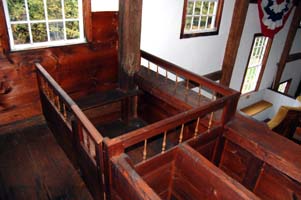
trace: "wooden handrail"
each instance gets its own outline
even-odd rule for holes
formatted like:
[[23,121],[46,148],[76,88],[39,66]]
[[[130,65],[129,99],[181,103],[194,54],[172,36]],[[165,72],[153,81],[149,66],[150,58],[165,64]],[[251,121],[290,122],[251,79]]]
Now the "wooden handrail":
[[57,93],[60,97],[61,96],[64,101],[71,107],[71,106],[76,104],[69,96],[57,83],[52,77],[44,68],[40,63],[37,63],[35,64],[38,71],[45,79],[53,88]]
[[36,67],[38,71],[51,86],[55,91],[62,99],[65,103],[66,102],[71,109],[74,115],[80,122],[83,127],[87,130],[89,134],[96,143],[96,144],[100,144],[102,142],[103,138],[96,128],[95,128],[89,120],[77,105],[61,87],[43,67],[40,63],[36,63]]
[[102,136],[99,132],[86,116],[77,105],[73,105],[71,108],[74,113],[75,117],[79,118],[78,119],[84,127],[90,134],[93,138],[96,143],[99,144],[103,141],[103,137]]
[[114,145],[121,144],[125,148],[129,147],[161,133],[167,130],[171,130],[173,128],[180,126],[180,125],[196,119],[199,117],[203,117],[210,113],[214,112],[224,107],[226,103],[225,103],[229,97],[224,97],[211,103],[201,107],[195,108],[185,112],[176,115],[161,121],[152,124],[144,127],[140,129],[132,131],[124,135],[114,138],[110,140],[110,145]]
[[214,91],[218,92],[223,95],[229,95],[235,93],[237,93],[237,91],[231,89],[217,83],[205,77],[202,77],[194,73],[180,67],[174,64],[157,57],[142,50],[141,51],[141,57],[165,69],[168,71],[173,72],[173,73],[183,77],[186,79],[193,81],[201,85],[209,88],[214,90]]

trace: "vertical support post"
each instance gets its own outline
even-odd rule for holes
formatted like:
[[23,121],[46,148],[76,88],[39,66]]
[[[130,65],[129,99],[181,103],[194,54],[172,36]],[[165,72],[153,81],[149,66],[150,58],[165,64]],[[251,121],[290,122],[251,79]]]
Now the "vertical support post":
[[300,24],[301,16],[301,3],[300,1],[295,10],[295,11],[292,22],[291,23],[286,40],[286,41],[281,57],[278,66],[278,68],[275,79],[273,83],[273,89],[277,90],[280,82],[281,81],[281,77],[285,68],[287,59],[289,55],[297,30]]
[[[140,69],[141,65],[140,41],[141,35],[141,29],[142,7],[142,0],[123,0],[119,2],[119,50],[118,54],[119,64],[119,88],[126,92],[136,89],[136,85],[134,82],[134,74]],[[122,102],[122,118],[126,123],[132,118],[136,112],[134,109],[138,107],[134,104],[138,102],[136,101],[132,98],[128,98]]]
[[239,46],[240,46],[240,42],[247,14],[249,4],[249,0],[236,0],[234,8],[235,8],[235,12],[233,13],[231,26],[229,36],[227,42],[224,58],[222,68],[222,76],[220,82],[222,84],[226,86],[229,86],[231,80],[232,74],[236,59]]

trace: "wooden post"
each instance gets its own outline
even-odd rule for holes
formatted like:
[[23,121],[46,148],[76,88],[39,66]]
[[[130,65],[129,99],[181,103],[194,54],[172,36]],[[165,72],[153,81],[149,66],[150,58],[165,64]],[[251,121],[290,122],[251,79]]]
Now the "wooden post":
[[[123,0],[119,2],[119,87],[126,92],[132,90],[136,89],[136,85],[134,82],[134,75],[140,68],[141,63],[140,62],[140,45],[141,29],[142,7],[142,0]],[[122,104],[122,119],[127,122],[132,118],[135,117],[137,105],[137,99],[129,98],[124,100]]]
[[295,10],[295,11],[292,22],[291,21],[290,29],[289,29],[285,45],[279,62],[278,64],[278,68],[275,79],[273,85],[273,89],[277,90],[281,79],[282,74],[285,68],[286,63],[289,56],[290,51],[296,34],[298,28],[300,23],[301,17],[301,3],[298,4]]
[[0,37],[0,57],[2,57],[6,54],[10,47],[9,46],[9,39],[7,29],[5,17],[3,5],[3,2],[1,2],[0,5]]
[[142,0],[123,0],[119,2],[119,73],[120,71],[119,78],[120,88],[127,90],[127,89],[131,89],[134,85],[132,80],[133,76],[140,68],[140,47],[141,29],[142,7]]
[[230,31],[227,43],[223,62],[222,69],[222,75],[220,83],[226,86],[229,86],[231,79],[233,70],[237,55],[238,49],[239,47],[242,34],[247,13],[249,4],[249,0],[236,0],[234,8],[235,9],[233,13],[232,19],[232,23],[230,29]]

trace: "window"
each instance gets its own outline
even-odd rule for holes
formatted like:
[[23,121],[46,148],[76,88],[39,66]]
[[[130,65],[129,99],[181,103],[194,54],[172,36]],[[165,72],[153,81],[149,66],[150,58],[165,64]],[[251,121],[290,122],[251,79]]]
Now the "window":
[[193,37],[197,36],[206,35],[213,35],[218,34],[218,30],[220,22],[222,9],[223,5],[223,0],[185,0],[184,5],[182,21],[181,38]]
[[290,79],[288,80],[283,82],[279,84],[277,91],[282,93],[287,94],[291,83],[292,79]]
[[84,42],[83,23],[82,4],[82,0],[3,0],[8,31],[10,42],[11,50],[21,50],[40,47],[56,46],[66,44],[70,44]]
[[258,34],[255,34],[253,42],[252,48],[247,67],[245,74],[241,92],[243,94],[257,90],[260,84],[261,79],[267,59],[271,44],[271,40],[267,37],[262,36]]

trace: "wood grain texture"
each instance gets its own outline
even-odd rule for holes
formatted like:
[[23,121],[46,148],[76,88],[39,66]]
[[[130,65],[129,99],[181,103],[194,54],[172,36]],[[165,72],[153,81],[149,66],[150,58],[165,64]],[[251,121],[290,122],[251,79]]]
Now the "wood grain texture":
[[232,21],[229,34],[225,52],[222,68],[222,72],[221,83],[222,84],[226,86],[229,86],[231,79],[234,66],[236,59],[239,46],[244,26],[248,8],[249,4],[249,0],[236,0],[234,8],[235,8],[235,10],[232,17]]
[[[40,114],[41,110],[39,102],[37,83],[34,66],[34,62],[40,62],[54,78],[67,92],[72,98],[76,99],[88,94],[100,91],[116,88],[117,84],[117,55],[118,32],[117,34],[118,19],[117,12],[95,12],[92,16],[93,40],[91,43],[67,46],[16,52],[7,54],[8,58],[0,58],[0,125],[34,116]],[[1,36],[2,45],[8,39]]]
[[53,199],[93,200],[85,185],[61,149],[56,142],[50,131],[45,123],[41,124],[36,124],[26,128],[20,129],[16,132],[0,135],[0,199],[12,200],[19,199],[38,199],[42,200]]

